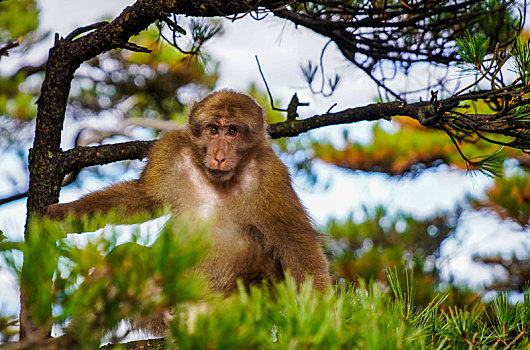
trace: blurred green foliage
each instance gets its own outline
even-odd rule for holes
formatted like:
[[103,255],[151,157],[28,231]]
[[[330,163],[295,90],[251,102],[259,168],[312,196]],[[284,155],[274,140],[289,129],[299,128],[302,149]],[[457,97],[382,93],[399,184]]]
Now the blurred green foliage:
[[529,290],[525,291],[523,302],[507,303],[506,295],[502,294],[489,305],[476,304],[469,309],[456,307],[442,308],[442,304],[448,295],[436,294],[427,306],[416,308],[414,301],[416,285],[410,274],[401,275],[391,269],[387,273],[393,295],[379,283],[348,285],[325,294],[319,294],[312,290],[309,282],[298,289],[290,277],[271,292],[268,288],[251,287],[250,291],[240,288],[239,294],[226,299],[211,300],[201,313],[194,314],[191,328],[189,314],[182,313],[183,317],[174,319],[170,325],[169,348],[200,349],[262,348],[267,349],[416,349],[425,348],[450,349],[491,347],[498,348],[524,349],[529,345],[528,328],[530,320],[527,316],[530,308]]
[[[27,138],[15,134],[23,129],[23,124],[36,116],[36,98],[35,91],[31,91],[30,85],[24,83],[29,73],[26,69],[21,69],[20,74],[4,73],[0,77],[0,150],[16,145],[19,140]],[[37,3],[33,0],[0,1],[0,48],[14,42],[18,43],[18,47],[13,48],[6,53],[16,55],[26,51],[40,39],[37,34],[37,29],[39,24]]]
[[32,0],[14,0],[10,1],[4,1],[0,2],[0,44],[21,38],[21,39],[37,29],[39,23],[38,20],[38,10],[36,1]]
[[0,344],[8,342],[13,340],[16,335],[17,337],[19,330],[19,326],[17,317],[9,315],[4,317],[4,313],[1,309],[0,312]]
[[[65,334],[56,340],[60,346],[87,349],[97,348],[105,334],[113,334],[112,341],[117,343],[123,338],[115,332],[120,321],[127,320],[133,324],[147,317],[161,317],[171,310],[166,348],[193,349],[231,349],[235,348],[298,349],[318,348],[333,349],[353,348],[372,349],[434,348],[445,349],[485,347],[523,349],[530,345],[528,334],[530,323],[530,289],[526,289],[521,302],[508,302],[507,294],[501,294],[488,305],[477,300],[471,307],[448,306],[449,293],[435,293],[434,287],[423,280],[418,265],[402,264],[403,268],[387,269],[379,278],[359,278],[356,283],[344,282],[323,294],[314,290],[310,279],[299,288],[290,276],[272,288],[267,284],[246,288],[239,284],[239,291],[229,298],[204,293],[204,279],[193,270],[208,249],[207,226],[181,220],[168,222],[156,238],[134,235],[129,243],[119,244],[116,231],[83,240],[64,235],[65,229],[79,225],[79,219],[71,218],[64,223],[34,220],[30,224],[33,235],[21,248],[28,262],[21,272],[12,259],[6,259],[16,271],[25,290],[32,291],[29,300],[30,312],[34,320],[41,325],[57,324]],[[403,235],[402,243],[412,239],[414,230],[395,230],[395,225],[388,224],[386,232],[380,233],[391,238],[396,234]],[[15,318],[3,317],[0,321],[0,333],[8,340],[16,322]],[[115,214],[97,218],[84,227],[116,220]],[[352,241],[360,239],[370,231],[362,230],[359,235],[350,235]],[[9,257],[12,249],[2,245],[3,257]],[[54,277],[52,282],[42,279],[51,272]],[[424,289],[429,289],[429,299],[424,298]],[[53,316],[47,311],[53,307]]]
[[217,63],[211,59],[206,62],[200,62],[197,56],[187,56],[160,39],[157,26],[153,25],[132,40],[135,44],[152,50],[151,54],[132,52],[124,50],[111,52],[97,57],[89,61],[85,74],[79,74],[77,81],[79,89],[74,88],[70,103],[75,107],[77,115],[97,114],[102,112],[115,111],[127,118],[135,118],[173,120],[181,124],[187,120],[187,115],[185,107],[191,99],[198,99],[213,89],[218,78]]
[[[461,150],[470,157],[477,157],[482,154],[493,154],[509,160],[505,177],[497,177],[483,197],[473,197],[468,195],[454,212],[436,213],[431,217],[422,219],[402,213],[389,215],[384,208],[365,209],[363,222],[356,221],[351,217],[343,222],[331,221],[325,229],[332,237],[330,248],[332,265],[335,278],[350,281],[362,277],[368,280],[383,278],[385,268],[396,266],[407,266],[414,269],[415,277],[426,292],[418,297],[419,304],[423,303],[433,297],[431,292],[440,282],[436,266],[441,242],[456,231],[461,210],[479,210],[487,214],[495,213],[497,218],[517,222],[523,230],[528,228],[530,216],[530,185],[529,180],[530,158],[521,151],[496,146],[479,140],[469,140],[460,144]],[[344,169],[387,174],[395,178],[420,176],[424,170],[445,164],[454,170],[468,171],[466,163],[458,153],[454,145],[444,132],[425,128],[413,119],[394,117],[391,129],[376,123],[372,128],[373,136],[369,142],[352,141],[347,130],[343,135],[343,146],[338,148],[335,142],[310,139],[313,155],[302,147],[296,149],[298,153],[304,152],[306,158],[298,165],[311,171],[312,163],[318,160]],[[497,281],[484,288],[506,289],[520,291],[528,279],[526,269],[515,268],[527,261],[527,257],[517,262],[491,264],[491,259],[483,260],[477,256],[474,261],[495,266],[505,271],[509,277],[505,285]],[[460,306],[473,299],[473,293],[460,288],[462,295],[454,298],[453,302]],[[491,109],[491,105],[483,101],[467,107],[478,113]],[[502,163],[497,170],[503,171]]]
[[385,207],[378,207],[374,209],[363,208],[365,220],[358,223],[351,217],[343,221],[331,220],[324,230],[330,234],[327,244],[330,255],[331,270],[334,279],[348,283],[362,279],[368,281],[384,281],[386,277],[385,270],[395,267],[411,269],[414,273],[416,283],[422,286],[417,297],[417,302],[421,305],[427,305],[433,296],[439,282],[438,271],[435,263],[440,254],[439,250],[441,242],[452,235],[458,223],[460,212],[443,214],[422,220],[417,219],[408,214],[402,213],[391,214],[386,212]]
[[[395,176],[417,175],[427,168],[435,167],[441,164],[448,164],[458,169],[466,169],[466,163],[457,152],[454,145],[444,132],[426,128],[420,125],[417,121],[403,117],[393,118],[391,129],[382,127],[382,125],[376,123],[372,128],[373,135],[369,143],[351,141],[349,132],[345,131],[343,135],[344,146],[340,148],[329,142],[313,140],[311,146],[314,151],[314,158],[319,159],[337,166],[355,171],[362,171],[383,173]],[[500,147],[484,142],[462,143],[460,149],[471,158],[475,158],[485,154],[495,153]],[[502,148],[503,157],[523,157],[523,152],[507,148]]]
[[486,198],[479,200],[473,200],[472,202],[476,208],[494,212],[501,218],[511,220],[523,227],[528,227],[530,224],[530,174],[527,168],[522,168],[505,177],[495,179],[495,184],[486,192]]

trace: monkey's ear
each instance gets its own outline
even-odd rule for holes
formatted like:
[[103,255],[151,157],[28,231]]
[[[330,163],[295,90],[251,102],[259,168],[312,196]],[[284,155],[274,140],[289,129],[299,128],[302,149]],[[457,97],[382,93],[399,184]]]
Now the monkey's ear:
[[192,114],[198,107],[199,103],[196,101],[194,101],[191,106],[190,110],[190,114]]
[[190,113],[189,114],[188,123],[191,124],[193,123],[194,116],[197,114],[197,111],[199,107],[200,103],[196,101],[191,105]]

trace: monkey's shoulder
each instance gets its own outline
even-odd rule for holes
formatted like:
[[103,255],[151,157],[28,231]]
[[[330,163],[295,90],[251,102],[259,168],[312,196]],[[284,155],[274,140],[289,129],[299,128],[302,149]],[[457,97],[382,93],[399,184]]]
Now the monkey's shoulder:
[[157,140],[150,151],[145,169],[142,177],[149,182],[160,182],[160,177],[166,178],[172,174],[175,170],[173,165],[179,162],[179,160],[189,147],[189,138],[184,130],[177,129],[166,132],[161,138]]
[[189,137],[185,130],[181,129],[177,129],[168,131],[161,136],[155,143],[151,150],[149,158],[158,156],[162,156],[166,158],[171,155],[176,155],[180,153],[183,149],[189,146],[190,142]]
[[261,158],[258,162],[261,164],[262,174],[262,182],[264,187],[282,188],[286,186],[291,187],[291,177],[288,168],[274,152],[271,148],[264,150],[261,154]]
[[181,187],[179,183],[174,181],[179,178],[182,160],[184,154],[188,153],[189,145],[189,138],[184,130],[177,129],[166,132],[161,138],[157,140],[150,151],[147,163],[140,178],[140,183],[146,194],[169,204],[171,197],[179,194],[173,192],[169,189]]

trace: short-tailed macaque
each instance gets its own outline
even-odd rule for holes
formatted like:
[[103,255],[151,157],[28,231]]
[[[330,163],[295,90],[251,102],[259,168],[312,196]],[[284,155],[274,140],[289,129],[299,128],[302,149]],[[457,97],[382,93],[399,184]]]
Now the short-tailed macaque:
[[207,275],[211,290],[227,294],[236,288],[236,281],[240,278],[245,286],[266,281],[280,281],[288,270],[299,285],[308,274],[313,277],[315,287],[320,290],[326,290],[330,284],[327,262],[320,244],[319,233],[313,228],[306,212],[292,187],[289,173],[286,167],[274,153],[269,142],[262,108],[250,96],[227,90],[222,90],[211,94],[192,106],[187,126],[183,129],[166,132],[155,144],[150,152],[147,164],[139,179],[117,184],[98,192],[91,193],[74,202],[48,205],[47,216],[56,219],[62,219],[69,213],[79,216],[100,212],[104,213],[119,206],[129,214],[151,211],[168,204],[175,216],[184,214],[206,219],[212,222],[212,251],[198,268]]

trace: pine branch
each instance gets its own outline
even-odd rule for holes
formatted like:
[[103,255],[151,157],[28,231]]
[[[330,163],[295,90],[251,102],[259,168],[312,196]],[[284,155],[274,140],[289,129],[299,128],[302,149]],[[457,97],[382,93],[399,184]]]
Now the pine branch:
[[[465,131],[474,134],[493,143],[498,143],[491,139],[483,137],[482,132],[504,136],[524,137],[524,132],[520,130],[513,131],[513,121],[506,120],[502,123],[496,123],[488,122],[499,118],[495,115],[466,115],[466,121],[448,116],[450,109],[458,106],[459,102],[450,98],[445,100],[428,102],[418,102],[409,104],[402,102],[377,103],[336,112],[329,112],[304,119],[289,119],[285,121],[269,125],[268,132],[272,139],[297,136],[311,130],[331,125],[348,124],[364,121],[389,120],[395,116],[407,116],[420,122],[423,126],[434,129],[447,130],[458,127],[460,132]],[[60,155],[61,161],[60,168],[63,174],[78,170],[88,166],[99,165],[129,159],[140,159],[145,158],[154,141],[133,141],[116,144],[87,147],[77,147]],[[507,147],[520,148],[526,148],[528,137],[515,143],[501,143]],[[458,100],[468,97],[473,99],[484,96],[490,96],[490,91],[484,91],[482,96],[475,92],[458,96]],[[521,127],[529,128],[522,122]]]
[[93,146],[82,146],[74,148],[65,152],[61,156],[63,175],[89,166],[106,164],[113,162],[125,160],[140,159],[146,157],[149,150],[155,141],[131,141],[122,143]]
[[0,199],[0,206],[11,202],[14,201],[24,198],[28,195],[28,194],[27,190],[26,192],[20,193],[4,198]]

